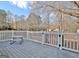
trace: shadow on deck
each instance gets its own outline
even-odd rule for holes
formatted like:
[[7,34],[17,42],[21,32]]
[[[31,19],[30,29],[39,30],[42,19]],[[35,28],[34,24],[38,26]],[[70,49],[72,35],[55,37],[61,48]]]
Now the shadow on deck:
[[76,53],[64,50],[60,50],[57,48],[45,45],[43,45],[39,43],[33,42],[34,41],[25,40],[22,45],[17,44],[17,43],[10,45],[9,42],[0,42],[0,49],[1,53],[5,54],[5,55],[10,57],[11,58],[79,58],[79,53]]

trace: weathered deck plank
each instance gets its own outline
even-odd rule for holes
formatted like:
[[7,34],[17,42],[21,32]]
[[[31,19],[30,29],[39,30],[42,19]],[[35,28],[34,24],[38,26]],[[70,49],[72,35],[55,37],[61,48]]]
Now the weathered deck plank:
[[0,50],[3,54],[7,55],[11,58],[71,58],[69,57],[73,58],[76,57],[74,58],[79,58],[79,53],[76,53],[64,50],[60,50],[57,48],[45,45],[44,45],[37,43],[27,40],[25,41],[24,41],[22,45],[21,45],[17,43],[10,45],[9,42],[6,42],[0,43]]

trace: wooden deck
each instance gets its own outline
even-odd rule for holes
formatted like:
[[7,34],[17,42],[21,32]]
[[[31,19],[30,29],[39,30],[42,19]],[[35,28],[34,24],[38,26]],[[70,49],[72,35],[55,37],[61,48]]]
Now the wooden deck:
[[5,55],[11,58],[79,58],[79,53],[76,53],[64,50],[60,50],[57,48],[45,45],[43,45],[39,43],[33,42],[34,41],[25,40],[22,45],[21,45],[17,43],[10,45],[8,41],[6,42],[0,42],[0,52]]

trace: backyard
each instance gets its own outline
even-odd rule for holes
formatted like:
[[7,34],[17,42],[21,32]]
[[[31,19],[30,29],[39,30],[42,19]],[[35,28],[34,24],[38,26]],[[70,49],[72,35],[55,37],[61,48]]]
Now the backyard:
[[10,0],[12,1],[0,1],[0,58],[79,58],[79,1],[26,1],[22,0],[16,1]]

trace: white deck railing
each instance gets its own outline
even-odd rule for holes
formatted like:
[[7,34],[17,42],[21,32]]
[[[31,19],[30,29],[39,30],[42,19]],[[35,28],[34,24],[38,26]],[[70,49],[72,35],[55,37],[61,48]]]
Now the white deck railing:
[[[63,37],[62,35],[59,39],[59,33],[54,32],[50,32],[36,31],[0,31],[0,41],[4,41],[12,39],[12,36],[23,36],[24,39],[30,40],[44,44],[50,45],[53,46],[59,47],[59,44],[61,44],[61,48],[66,49],[77,52],[79,52],[79,34],[75,33],[62,33]],[[61,33],[60,32],[60,34],[61,34]]]
[[12,36],[23,36],[23,38],[27,38],[27,32],[25,31],[0,31],[0,41],[2,41],[11,40],[12,38]]
[[35,31],[32,31],[28,32],[28,35],[30,40],[38,42],[43,44],[47,44],[53,46],[57,46],[57,42],[58,36],[57,34],[59,33],[49,32],[41,32],[43,31],[35,32],[37,31],[33,32]]
[[66,49],[71,50],[77,52],[79,52],[79,34],[75,33],[63,33],[64,38],[63,36],[63,43],[62,41],[63,45],[63,48]]

